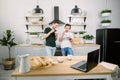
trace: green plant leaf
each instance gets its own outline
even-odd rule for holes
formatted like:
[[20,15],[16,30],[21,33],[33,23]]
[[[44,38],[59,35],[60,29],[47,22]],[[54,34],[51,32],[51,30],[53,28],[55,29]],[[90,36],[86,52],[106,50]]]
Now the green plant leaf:
[[102,20],[101,23],[111,23],[111,20]]
[[85,31],[80,31],[79,34],[83,34],[87,32]]
[[88,35],[84,35],[83,38],[83,39],[87,40],[91,40],[95,38],[94,37],[93,35],[86,34]]
[[74,32],[74,34],[77,34],[77,32]]
[[12,47],[18,44],[14,42],[14,38],[15,39],[12,31],[10,30],[6,30],[4,33],[3,38],[0,39],[0,44],[3,46],[7,46],[9,51],[9,58],[11,58],[10,49]]
[[111,13],[112,11],[113,10],[106,9],[104,10],[103,11],[102,9],[101,14],[104,13]]

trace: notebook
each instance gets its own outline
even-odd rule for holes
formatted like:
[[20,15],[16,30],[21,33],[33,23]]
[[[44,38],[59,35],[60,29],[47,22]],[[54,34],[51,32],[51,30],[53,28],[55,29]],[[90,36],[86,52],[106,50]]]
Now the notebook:
[[87,72],[96,66],[97,66],[99,58],[99,49],[95,49],[97,50],[92,51],[87,54],[87,61],[81,61],[76,63],[71,66],[71,68],[72,68],[86,72]]

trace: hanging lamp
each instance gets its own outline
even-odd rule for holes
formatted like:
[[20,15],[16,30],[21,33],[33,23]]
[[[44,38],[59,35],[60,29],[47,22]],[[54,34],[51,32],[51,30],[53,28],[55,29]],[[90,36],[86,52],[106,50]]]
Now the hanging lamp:
[[44,13],[42,9],[38,7],[40,6],[38,5],[36,5],[36,7],[33,11],[33,13],[37,14],[35,13],[43,14]]
[[36,14],[43,14],[43,12],[44,14],[43,9],[39,8],[39,0],[37,0],[37,3],[36,8],[33,9],[33,13]]
[[82,10],[81,9],[77,7],[77,5],[74,6],[76,7],[72,9],[71,12],[72,15],[81,15],[82,14]]

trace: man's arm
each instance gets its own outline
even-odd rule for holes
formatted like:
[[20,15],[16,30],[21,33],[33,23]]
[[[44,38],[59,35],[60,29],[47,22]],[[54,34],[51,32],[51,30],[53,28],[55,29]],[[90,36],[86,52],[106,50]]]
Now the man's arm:
[[73,34],[71,32],[69,39],[70,42],[74,41],[73,40]]
[[63,37],[65,33],[64,31],[60,37],[59,38],[60,43],[63,39]]
[[44,33],[43,38],[46,39],[49,35],[55,31],[53,28],[50,32],[46,33]]

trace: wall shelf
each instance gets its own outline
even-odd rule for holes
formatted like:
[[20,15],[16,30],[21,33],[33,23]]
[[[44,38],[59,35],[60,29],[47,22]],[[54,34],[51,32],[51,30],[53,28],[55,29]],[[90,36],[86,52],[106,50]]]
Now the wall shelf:
[[41,26],[43,31],[44,27],[43,21],[44,17],[39,15],[32,15],[30,16],[26,16],[26,20],[28,23],[26,25],[27,31],[29,28],[29,26]]
[[75,15],[71,15],[67,17],[69,18],[69,19],[68,23],[72,25],[70,26],[81,26],[82,27],[83,26],[85,31],[86,27],[86,20],[87,16],[81,16]]
[[42,34],[43,36],[44,24],[44,17],[41,15],[35,15],[31,14],[33,15],[25,16],[27,24],[26,22],[26,26],[27,32],[26,31],[27,36],[26,43],[31,44],[38,44],[42,43],[43,45]]

